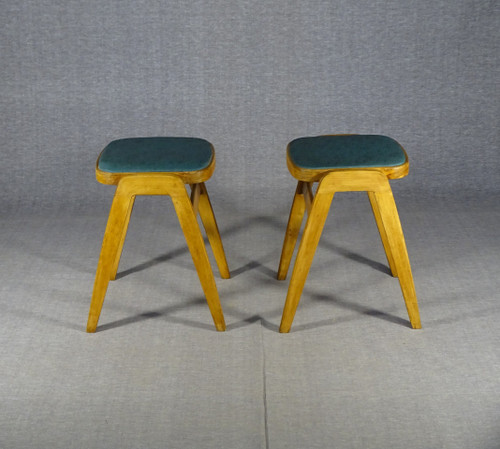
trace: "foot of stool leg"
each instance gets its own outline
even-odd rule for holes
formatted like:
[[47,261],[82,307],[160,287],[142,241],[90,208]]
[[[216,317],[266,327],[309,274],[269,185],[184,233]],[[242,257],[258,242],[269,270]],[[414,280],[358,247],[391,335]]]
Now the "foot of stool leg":
[[87,332],[95,332],[111,275],[112,266],[117,257],[117,253],[125,230],[131,200],[130,195],[120,193],[120,186],[118,186],[112,204],[104,237],[96,274],[92,298],[89,313],[87,327]]
[[182,187],[183,192],[179,191],[171,195],[175,209],[196,269],[199,277],[202,288],[205,294],[208,305],[213,318],[215,326],[218,331],[224,331],[226,327],[214,277],[204,243],[192,205],[185,189]]
[[300,244],[293,271],[283,312],[280,328],[280,333],[285,333],[289,332],[312,261],[324,226],[334,194],[334,192],[322,193],[320,186],[313,202]]
[[421,328],[421,325],[417,300],[411,269],[401,224],[392,192],[391,190],[384,192],[376,192],[374,195],[379,208],[380,213],[394,260],[395,265],[412,328],[417,329]]

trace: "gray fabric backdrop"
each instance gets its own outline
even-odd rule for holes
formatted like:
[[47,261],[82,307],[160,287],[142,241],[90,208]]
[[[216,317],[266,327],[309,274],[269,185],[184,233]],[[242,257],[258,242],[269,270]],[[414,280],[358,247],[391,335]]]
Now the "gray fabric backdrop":
[[[461,0],[293,0],[256,1],[0,0],[0,211],[0,448],[67,448],[348,449],[498,449],[500,413],[500,347],[498,293],[500,289],[498,102],[499,1]],[[388,275],[387,264],[366,196],[346,193],[334,201],[290,334],[277,333],[289,282],[277,282],[276,271],[295,182],[284,165],[286,142],[301,135],[356,133],[387,133],[407,148],[412,165],[410,176],[393,184],[411,258],[424,329],[411,331],[397,280]],[[208,184],[233,278],[221,281],[211,256],[228,332],[216,333],[185,242],[169,198],[140,198],[135,206],[116,281],[110,283],[96,335],[84,333],[95,271],[113,189],[96,183],[93,166],[100,150],[113,138],[154,135],[200,136],[215,143],[218,163],[214,177]]]
[[0,7],[1,95],[0,203],[3,210],[108,207],[110,191],[95,182],[93,170],[98,152],[112,139],[129,136],[174,135],[205,137],[216,145],[218,166],[209,190],[232,209],[287,210],[293,182],[287,172],[284,159],[285,144],[295,137],[328,133],[384,133],[397,139],[408,149],[412,165],[411,176],[394,187],[400,192],[462,195],[499,192],[498,112],[498,87],[499,7],[496,1],[472,0],[392,1],[382,0],[230,1],[153,1],[3,0]]

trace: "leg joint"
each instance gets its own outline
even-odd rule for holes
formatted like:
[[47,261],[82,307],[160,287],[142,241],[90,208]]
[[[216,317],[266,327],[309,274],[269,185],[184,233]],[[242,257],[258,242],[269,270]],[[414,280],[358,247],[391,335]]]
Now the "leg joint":
[[387,176],[380,170],[375,168],[373,169],[353,169],[335,170],[327,173],[320,181],[318,189],[318,193],[350,191],[368,191],[379,192],[390,191],[390,187]]

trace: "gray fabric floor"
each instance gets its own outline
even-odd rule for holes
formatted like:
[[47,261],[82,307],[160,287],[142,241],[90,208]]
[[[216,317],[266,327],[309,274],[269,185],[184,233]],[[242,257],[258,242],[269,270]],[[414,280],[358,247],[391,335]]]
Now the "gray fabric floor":
[[0,315],[0,448],[9,448],[349,448],[500,448],[500,331],[499,327],[500,205],[498,201],[396,198],[407,240],[419,300],[423,330],[410,330],[398,282],[389,275],[385,258],[366,196],[345,194],[335,199],[290,334],[277,333],[288,284],[275,279],[287,217],[267,211],[239,217],[213,200],[233,278],[222,281],[213,263],[228,328],[226,333],[216,333],[169,199],[138,198],[117,279],[109,287],[96,335],[84,333],[97,260],[107,214],[25,215],[1,218]]

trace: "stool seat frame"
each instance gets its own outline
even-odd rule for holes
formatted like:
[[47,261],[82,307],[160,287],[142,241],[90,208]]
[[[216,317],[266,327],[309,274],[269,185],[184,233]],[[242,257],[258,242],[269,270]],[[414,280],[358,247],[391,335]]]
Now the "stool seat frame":
[[[117,185],[108,219],[97,269],[86,331],[95,333],[109,281],[115,279],[136,195],[167,195],[171,197],[176,212],[190,252],[217,331],[224,331],[226,326],[215,281],[197,219],[198,213],[203,224],[222,278],[226,279],[230,277],[228,266],[218,227],[204,182],[210,178],[215,168],[215,155],[210,164],[202,170],[182,172],[113,173],[102,171],[96,165],[96,179],[103,184]],[[191,184],[191,196],[188,195],[185,184]]]
[[[305,213],[307,210],[308,216],[299,247],[288,290],[279,332],[285,333],[289,332],[324,225],[335,193],[351,191],[366,191],[368,195],[392,275],[398,277],[412,328],[419,329],[421,325],[417,300],[408,254],[400,221],[389,180],[403,177],[407,175],[409,167],[408,159],[405,152],[406,161],[403,165],[393,167],[327,169],[305,169],[293,164],[287,151],[287,165],[292,175],[299,180],[294,197],[287,226],[278,272],[278,279],[283,281],[286,277]],[[313,182],[319,182],[316,192],[313,195]]]

